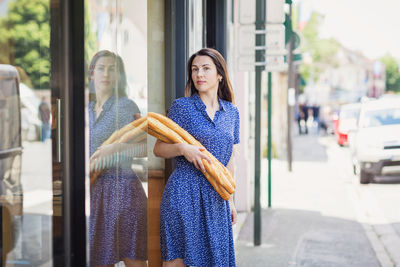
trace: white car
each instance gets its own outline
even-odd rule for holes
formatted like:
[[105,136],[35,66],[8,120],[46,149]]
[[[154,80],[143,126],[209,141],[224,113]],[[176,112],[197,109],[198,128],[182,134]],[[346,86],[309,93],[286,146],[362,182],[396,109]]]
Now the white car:
[[353,165],[355,172],[359,174],[360,178],[360,183],[365,184],[371,182],[375,176],[400,175],[400,99],[384,99],[366,102],[362,104],[358,121],[357,129],[350,134],[350,145],[353,161]]

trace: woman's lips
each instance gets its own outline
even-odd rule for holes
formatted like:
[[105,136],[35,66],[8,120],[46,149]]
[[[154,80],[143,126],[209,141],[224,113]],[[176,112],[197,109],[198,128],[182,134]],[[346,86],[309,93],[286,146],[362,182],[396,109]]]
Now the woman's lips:
[[196,83],[200,85],[205,83],[205,81],[197,81],[198,82]]

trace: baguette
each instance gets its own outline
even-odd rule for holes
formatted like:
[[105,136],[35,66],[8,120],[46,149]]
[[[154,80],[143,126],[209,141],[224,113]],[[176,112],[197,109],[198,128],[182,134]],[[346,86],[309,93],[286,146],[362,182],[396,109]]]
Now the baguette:
[[[171,124],[167,126],[162,123],[164,122],[173,121],[168,118],[159,114],[154,116],[155,113],[148,112],[148,116],[149,124],[149,128],[159,132],[163,135],[166,136],[175,143],[186,143],[199,146],[205,148],[185,130],[175,123],[168,123]],[[210,158],[214,165],[212,165],[206,160],[202,160],[207,173],[208,173],[227,191],[231,194],[234,193],[234,188],[232,184],[222,171],[220,169],[215,161],[217,161],[213,155],[206,150],[202,152]],[[172,126],[175,131],[171,130],[168,126]],[[157,120],[160,118],[163,122]],[[187,137],[184,139],[181,137],[183,136]],[[189,143],[188,140],[192,142],[193,143]]]
[[[142,123],[138,125],[134,128],[127,132],[122,136],[119,138],[118,143],[127,143],[129,142],[142,133],[143,133],[147,130],[148,124],[148,122],[146,118]],[[147,117],[143,117],[141,118],[145,118]]]
[[105,142],[103,142],[102,146],[105,145],[107,145],[115,142],[121,138],[124,134],[134,129],[143,122],[146,121],[147,116],[143,116],[145,117],[142,117],[133,121],[112,134]]
[[172,142],[166,137],[165,136],[154,131],[150,128],[148,128],[147,131],[147,133],[151,135],[156,138],[165,143],[171,144],[174,142]]
[[[165,116],[157,113],[152,112],[148,112],[148,116],[156,119],[163,123],[166,126],[171,129],[175,129],[175,130],[186,142],[190,144],[199,146],[204,148],[204,146],[184,129],[172,120]],[[219,170],[224,175],[221,175],[221,180],[222,178],[221,184],[228,184],[228,187],[236,188],[235,182],[230,172],[209,152],[206,150],[202,152],[204,153],[212,160],[214,164]],[[218,178],[219,175],[216,174],[214,177]],[[227,190],[230,192],[233,190]]]

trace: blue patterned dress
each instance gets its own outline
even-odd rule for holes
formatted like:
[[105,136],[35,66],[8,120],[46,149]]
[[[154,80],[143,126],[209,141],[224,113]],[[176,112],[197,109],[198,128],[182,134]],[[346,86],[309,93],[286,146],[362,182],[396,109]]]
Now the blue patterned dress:
[[[161,244],[162,260],[168,261],[178,258],[184,259],[185,265],[206,267],[207,266],[235,266],[235,258],[229,202],[222,199],[207,180],[204,175],[183,157],[176,157],[177,163],[176,168],[168,180],[164,190],[161,206]],[[197,93],[190,97],[177,99],[173,103],[169,111],[168,116],[202,143],[222,164],[227,165],[232,155],[233,145],[239,143],[239,114],[237,109],[232,103],[219,99],[220,108],[216,113],[212,121],[208,115],[204,104]]]
[[[131,168],[131,162],[126,162],[116,167],[105,169],[90,188],[90,226],[89,233],[91,266],[115,264],[125,258],[129,258],[139,260],[147,260],[147,198],[141,183],[139,179]],[[97,119],[93,101],[89,105],[90,145],[90,155],[92,155],[103,142],[116,130],[133,121],[135,114],[140,113],[139,109],[133,101],[125,97],[117,99],[115,96],[111,96],[103,105],[103,109]]]

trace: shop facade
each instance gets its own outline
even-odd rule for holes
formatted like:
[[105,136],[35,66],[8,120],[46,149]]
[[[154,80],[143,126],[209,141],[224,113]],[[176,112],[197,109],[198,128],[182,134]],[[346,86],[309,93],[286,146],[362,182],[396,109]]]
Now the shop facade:
[[[18,266],[22,264],[34,266],[90,266],[92,259],[90,241],[93,237],[91,216],[96,212],[91,209],[93,199],[90,172],[107,167],[115,169],[115,189],[125,177],[114,166],[125,163],[118,153],[118,160],[103,162],[104,166],[95,166],[90,160],[95,148],[92,139],[91,104],[96,98],[92,71],[97,65],[90,64],[99,52],[109,51],[120,58],[124,67],[124,96],[135,104],[137,108],[133,115],[143,116],[149,111],[165,114],[174,99],[183,96],[186,79],[186,62],[190,55],[203,47],[213,47],[220,51],[227,61],[236,96],[236,101],[241,113],[241,142],[236,159],[238,186],[235,201],[239,210],[248,211],[251,205],[250,196],[251,159],[252,127],[251,104],[252,73],[238,71],[236,64],[236,42],[238,1],[191,0],[187,1],[169,0],[87,0],[83,1],[67,0],[30,1],[30,6],[23,0],[2,0],[0,4],[0,23],[7,34],[0,38],[1,51],[0,64],[14,66],[19,72],[19,86],[24,83],[35,95],[29,99],[21,93],[20,109],[30,109],[32,114],[43,103],[48,104],[50,111],[51,137],[46,140],[23,140],[21,160],[12,166],[13,176],[4,174],[1,185],[2,225],[1,245],[3,266]],[[132,217],[142,227],[135,238],[141,241],[136,244],[138,250],[143,251],[149,266],[161,266],[159,242],[159,206],[165,181],[173,168],[174,162],[154,157],[152,149],[156,139],[148,135],[140,144],[146,147],[147,153],[138,155],[127,148],[124,152],[134,154],[134,159],[130,164],[135,173],[136,187],[144,197],[141,201],[129,203],[142,211],[140,218]],[[107,129],[113,132],[124,126],[121,119],[132,115],[123,110],[111,108],[109,117],[114,119]],[[126,203],[119,199],[113,208],[122,213]],[[110,69],[109,76],[120,77],[121,68]],[[94,121],[101,120],[102,109]],[[3,91],[0,100],[8,98]],[[41,129],[46,122],[42,120],[39,122]],[[2,138],[6,138],[7,133],[2,133]]]

